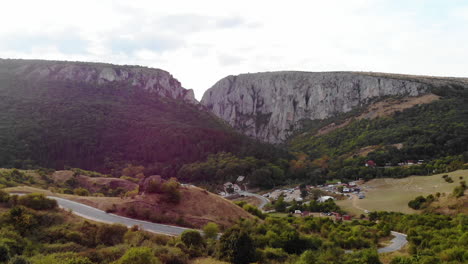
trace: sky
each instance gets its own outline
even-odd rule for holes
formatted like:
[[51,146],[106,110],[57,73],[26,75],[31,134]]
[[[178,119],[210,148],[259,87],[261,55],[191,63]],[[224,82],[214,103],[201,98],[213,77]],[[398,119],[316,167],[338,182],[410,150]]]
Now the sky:
[[18,0],[12,1],[0,0],[0,58],[15,58],[103,62],[154,67],[168,71],[181,82],[183,87],[194,90],[197,99],[201,99],[203,92],[225,76],[253,72],[288,70],[311,71],[369,71],[444,76],[468,77],[468,0],[308,0],[270,1],[256,0],[245,1],[205,0],[186,1],[172,0],[82,0],[78,1],[60,0]]

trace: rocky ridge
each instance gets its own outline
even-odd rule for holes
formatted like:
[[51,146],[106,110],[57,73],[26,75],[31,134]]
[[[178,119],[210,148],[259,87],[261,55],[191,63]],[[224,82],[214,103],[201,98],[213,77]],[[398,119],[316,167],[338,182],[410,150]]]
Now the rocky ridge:
[[22,79],[34,81],[70,81],[90,83],[100,85],[105,85],[114,83],[148,91],[163,97],[178,99],[196,104],[197,102],[194,96],[193,90],[183,88],[180,82],[169,73],[164,70],[137,66],[125,66],[97,63],[70,62],[60,61],[24,60],[0,59],[0,74],[15,75],[18,79]]
[[418,76],[355,72],[266,72],[224,77],[204,93],[201,103],[219,117],[223,119],[239,131],[249,136],[272,143],[281,143],[295,130],[299,129],[303,120],[312,120],[325,119],[341,113],[345,113],[379,99],[391,96],[419,96],[429,93],[433,87],[442,87],[449,85],[468,87],[468,79],[460,78],[443,78]]

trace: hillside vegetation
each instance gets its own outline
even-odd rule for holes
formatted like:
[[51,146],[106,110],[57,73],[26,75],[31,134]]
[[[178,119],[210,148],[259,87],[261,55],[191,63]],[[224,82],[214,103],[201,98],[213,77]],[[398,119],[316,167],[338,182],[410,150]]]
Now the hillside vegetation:
[[[144,165],[150,174],[158,173],[168,177],[175,175],[182,164],[202,160],[212,153],[227,151],[242,155],[256,155],[266,157],[265,153],[271,153],[271,147],[257,143],[235,132],[222,121],[205,111],[201,107],[184,101],[158,95],[142,89],[135,88],[124,82],[108,82],[102,83],[85,81],[78,78],[70,79],[32,79],[11,73],[9,68],[19,66],[2,63],[0,67],[0,167],[33,168],[42,167],[60,169],[70,166],[117,174],[128,164]],[[47,61],[39,65],[47,70]]]
[[[322,170],[320,175],[327,177],[333,177],[343,179],[354,179],[358,177],[369,179],[377,177],[403,177],[411,175],[424,175],[462,169],[464,163],[468,162],[468,110],[466,106],[468,102],[468,95],[467,90],[462,88],[458,89],[447,87],[447,90],[433,90],[443,98],[427,104],[422,104],[400,111],[396,111],[392,115],[371,119],[355,119],[351,117],[361,115],[360,110],[330,119],[310,123],[305,133],[299,133],[288,142],[290,151],[304,153],[310,161],[320,161]],[[321,128],[332,123],[340,124],[347,121],[345,126],[339,127],[328,133],[316,134]],[[409,160],[417,161],[423,160],[424,165],[408,167],[402,167],[397,164]],[[376,168],[363,167],[367,160],[372,160],[377,164]],[[364,151],[367,147],[371,151]],[[361,156],[360,151],[366,154]]]

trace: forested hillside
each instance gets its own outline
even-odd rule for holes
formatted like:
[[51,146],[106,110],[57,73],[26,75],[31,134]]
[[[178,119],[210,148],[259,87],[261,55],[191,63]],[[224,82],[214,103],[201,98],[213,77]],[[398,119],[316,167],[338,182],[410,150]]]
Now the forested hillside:
[[[271,152],[271,146],[261,145],[235,132],[223,122],[194,104],[167,96],[162,96],[149,90],[137,89],[127,82],[102,82],[81,80],[77,77],[70,79],[27,78],[22,75],[12,74],[5,64],[1,64],[0,77],[0,166],[21,168],[44,167],[59,169],[69,166],[95,170],[107,173],[119,171],[128,164],[141,165],[145,166],[148,173],[157,173],[168,177],[174,175],[182,164],[204,159],[208,154],[226,150],[241,155],[257,155],[261,156]],[[40,66],[46,70],[47,62]]]
[[[379,177],[402,177],[416,174],[421,175],[444,172],[462,168],[464,163],[468,162],[468,95],[467,90],[459,87],[447,87],[443,89],[436,89],[432,91],[443,97],[441,99],[428,104],[422,104],[402,111],[398,111],[392,115],[373,119],[352,119],[349,114],[335,117],[330,120],[322,120],[309,124],[309,128],[299,133],[289,141],[289,147],[291,151],[304,153],[307,159],[321,164],[322,172],[331,177],[352,179],[356,177],[370,178]],[[350,123],[326,134],[318,135],[317,131],[322,127],[333,122],[340,124],[346,121]],[[409,160],[415,162],[420,161],[424,164],[407,168],[398,165]],[[363,166],[371,159],[375,165],[367,167]],[[358,109],[354,114],[359,115]]]

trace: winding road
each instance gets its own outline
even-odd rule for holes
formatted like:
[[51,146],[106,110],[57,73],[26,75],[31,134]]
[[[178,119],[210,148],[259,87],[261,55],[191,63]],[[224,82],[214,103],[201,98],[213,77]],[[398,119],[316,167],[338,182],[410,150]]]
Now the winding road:
[[68,210],[72,210],[73,213],[84,218],[100,222],[111,224],[117,223],[122,224],[128,227],[136,225],[145,230],[154,233],[167,235],[174,236],[178,236],[183,232],[191,229],[175,226],[167,225],[148,222],[129,218],[113,214],[107,213],[103,211],[90,206],[69,200],[53,196],[47,196],[48,198],[56,200],[61,208]]
[[397,251],[407,244],[407,236],[406,234],[398,233],[400,232],[391,231],[391,234],[395,237],[391,240],[391,244],[385,247],[381,248],[378,249],[378,253],[385,253]]
[[242,191],[238,193],[241,195],[248,196],[249,196],[258,198],[261,202],[258,208],[263,211],[263,207],[271,201],[265,197],[262,196],[258,194]]
[[[84,218],[99,222],[111,224],[122,224],[128,227],[137,226],[144,230],[155,233],[173,236],[177,236],[187,230],[194,230],[192,229],[175,226],[154,223],[125,217],[113,214],[107,213],[106,212],[84,204],[58,197],[52,196],[47,196],[48,198],[56,200],[60,208],[67,210],[70,210],[75,214]],[[406,235],[391,230],[391,234],[395,237],[391,240],[391,244],[385,247],[378,249],[378,253],[384,253],[397,251],[407,244]],[[254,196],[262,200],[262,204],[259,207],[260,209],[270,201],[261,195],[245,192],[240,193],[246,196]],[[353,251],[347,251],[348,254]],[[17,195],[23,195],[21,194],[14,193]]]

